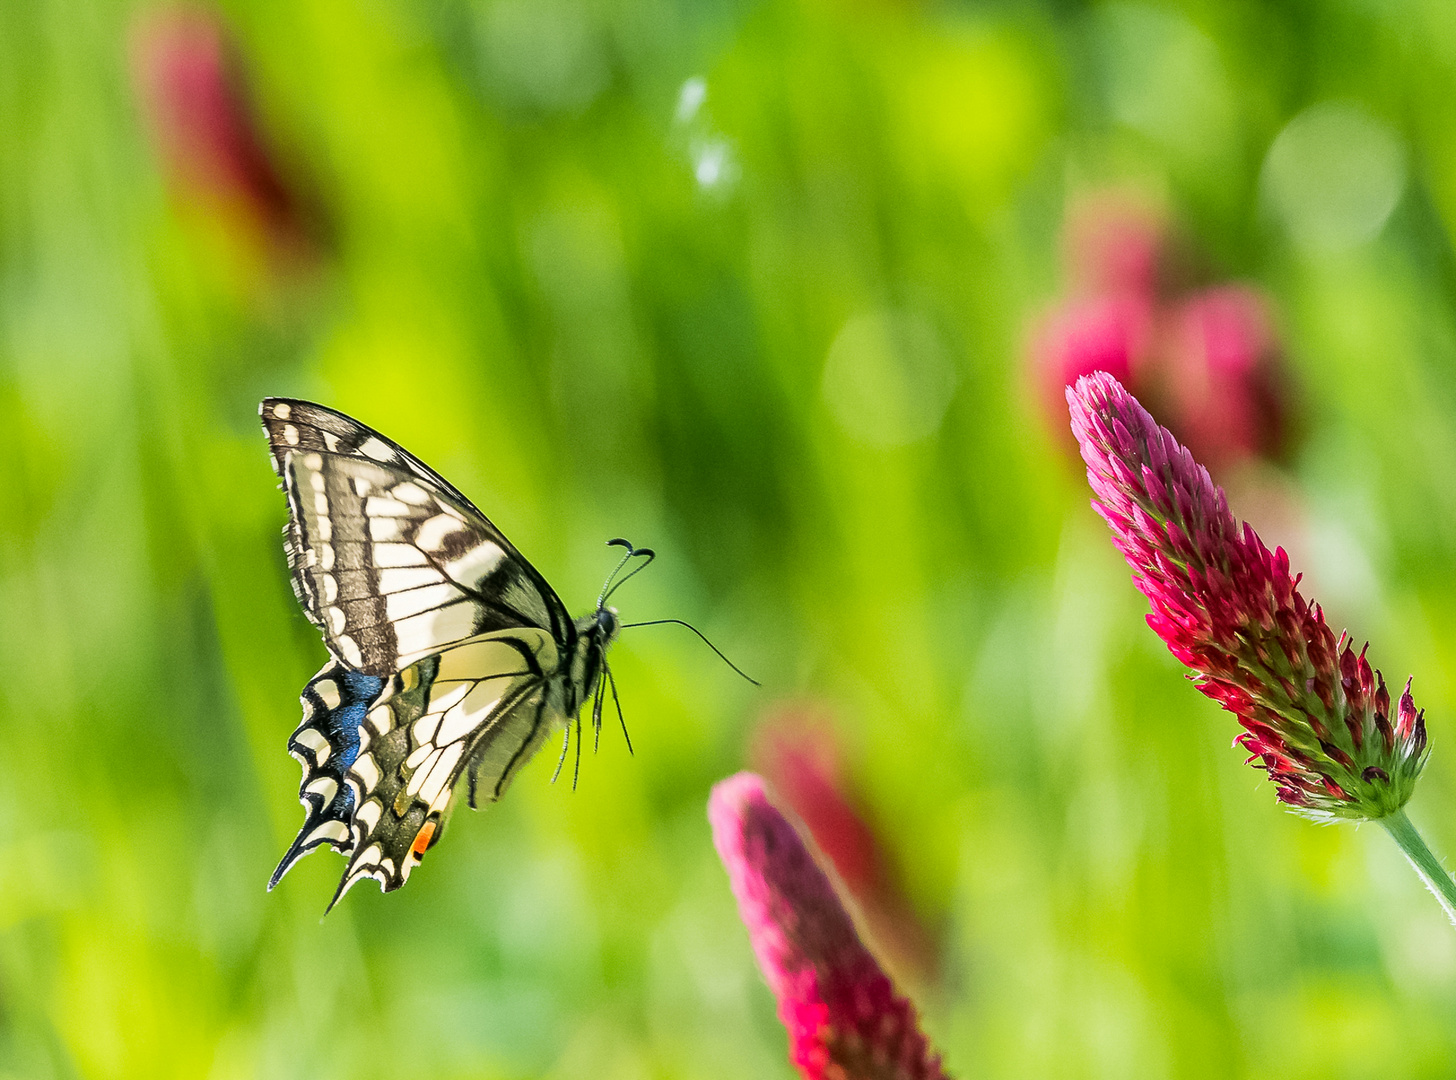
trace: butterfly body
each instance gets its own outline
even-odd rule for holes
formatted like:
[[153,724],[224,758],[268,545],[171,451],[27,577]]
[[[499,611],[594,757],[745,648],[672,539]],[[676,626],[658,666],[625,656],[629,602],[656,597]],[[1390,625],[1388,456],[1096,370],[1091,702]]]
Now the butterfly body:
[[595,611],[574,621],[544,578],[464,495],[397,444],[345,415],[310,402],[266,398],[260,412],[290,509],[285,541],[294,592],[322,634],[332,656],[300,695],[305,714],[288,747],[303,766],[304,825],[273,875],[269,888],[305,853],[326,843],[349,858],[334,903],[361,877],[375,877],[385,892],[399,888],[439,836],[458,780],[467,779],[470,805],[496,800],[553,729],[573,723],[585,701],[595,700],[593,721],[599,725],[607,649],[621,628],[615,612],[600,600]]

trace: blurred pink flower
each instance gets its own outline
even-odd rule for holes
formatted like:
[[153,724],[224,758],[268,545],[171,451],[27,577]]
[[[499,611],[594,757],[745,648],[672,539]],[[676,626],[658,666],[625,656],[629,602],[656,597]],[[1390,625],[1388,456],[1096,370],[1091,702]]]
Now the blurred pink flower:
[[1123,380],[1133,382],[1134,371],[1143,369],[1154,335],[1154,307],[1149,298],[1135,294],[1111,294],[1069,299],[1045,316],[1037,330],[1032,350],[1038,358],[1049,414],[1057,417],[1065,408],[1065,389],[1080,376],[1101,369]]
[[922,981],[934,979],[939,960],[935,938],[916,915],[872,826],[866,819],[845,776],[836,738],[827,724],[813,719],[806,708],[784,709],[757,729],[750,756],[756,769],[763,774],[784,804],[798,817],[858,905],[871,939],[880,947],[895,972]]
[[1040,318],[1033,333],[1031,350],[1049,416],[1065,421],[1063,393],[1079,377],[1099,370],[1112,374],[1169,418],[1170,427],[1203,460],[1218,470],[1252,458],[1277,456],[1285,441],[1285,400],[1277,340],[1264,294],[1247,285],[1229,284],[1183,293],[1175,286],[1169,235],[1163,220],[1122,196],[1102,193],[1073,208],[1065,231],[1070,296]]
[[707,807],[715,845],[725,867],[762,972],[779,1002],[779,1014],[789,1033],[791,1059],[806,1080],[941,1080],[945,1075],[919,1026],[913,1005],[894,991],[891,981],[861,941],[832,884],[790,822],[769,800],[760,776],[742,772],[715,785]]
[[1283,400],[1276,373],[1277,346],[1266,299],[1250,286],[1232,284],[1195,292],[1168,312],[1166,398],[1178,419],[1178,433],[1196,455],[1221,463],[1246,458],[1271,455],[1282,443],[1284,432]]
[[1092,194],[1072,207],[1064,232],[1064,255],[1074,293],[1081,295],[1132,295],[1150,298],[1160,291],[1167,268],[1168,230],[1166,220],[1144,203],[1114,190]]
[[1314,818],[1380,819],[1400,811],[1412,793],[1428,754],[1423,713],[1416,712],[1408,681],[1392,718],[1390,697],[1382,677],[1343,633],[1337,641],[1320,608],[1302,597],[1283,548],[1270,552],[1248,524],[1239,525],[1205,468],[1109,374],[1083,376],[1067,393],[1073,432],[1079,442],[1098,511],[1112,528],[1114,543],[1133,569],[1134,582],[1154,606],[1147,620],[1177,658],[1189,667],[1199,690],[1235,714],[1246,731],[1236,739],[1278,787],[1278,799]]
[[284,179],[257,126],[228,35],[216,15],[203,9],[181,8],[145,12],[133,30],[132,60],[142,101],[168,171],[178,188],[210,201],[218,211],[235,216],[269,240],[289,247],[307,246],[310,229],[300,200]]

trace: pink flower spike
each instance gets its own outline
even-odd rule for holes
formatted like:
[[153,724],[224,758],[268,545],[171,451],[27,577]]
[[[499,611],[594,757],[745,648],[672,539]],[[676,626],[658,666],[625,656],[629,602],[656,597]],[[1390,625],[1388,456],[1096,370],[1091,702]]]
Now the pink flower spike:
[[863,944],[835,889],[792,824],[769,800],[761,776],[741,772],[715,785],[707,806],[715,846],[726,869],[761,970],[779,1002],[779,1014],[789,1033],[791,1060],[806,1080],[942,1080],[946,1077],[919,1026],[913,1005],[896,993],[892,983]]
[[1191,671],[1197,687],[1235,715],[1248,733],[1239,740],[1277,786],[1279,800],[1316,819],[1379,820],[1398,813],[1408,800],[1428,757],[1425,726],[1406,686],[1393,719],[1383,677],[1343,633],[1337,641],[1320,607],[1302,597],[1283,549],[1270,552],[1249,524],[1236,522],[1208,471],[1111,376],[1101,372],[1081,378],[1067,393],[1073,432],[1079,443],[1096,500],[1133,572],[1134,582],[1154,607],[1148,623]]

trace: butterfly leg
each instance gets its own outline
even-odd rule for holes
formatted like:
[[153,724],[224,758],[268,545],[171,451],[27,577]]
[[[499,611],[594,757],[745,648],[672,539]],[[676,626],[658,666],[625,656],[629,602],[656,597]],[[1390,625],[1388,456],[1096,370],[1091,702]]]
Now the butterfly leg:
[[630,755],[634,753],[626,725],[624,716],[622,712],[614,678],[609,668],[605,668],[613,699]]
[[597,753],[599,749],[601,726],[601,718],[606,688],[603,680],[599,679],[595,693],[592,714],[592,723],[594,731],[594,743],[593,754]]
[[571,723],[565,724],[563,746],[557,763],[550,781],[554,784],[559,776],[569,749],[571,730]]
[[578,711],[575,721],[577,731],[576,748],[576,753],[572,786],[572,790],[576,791],[579,776],[581,756],[582,728],[580,714]]

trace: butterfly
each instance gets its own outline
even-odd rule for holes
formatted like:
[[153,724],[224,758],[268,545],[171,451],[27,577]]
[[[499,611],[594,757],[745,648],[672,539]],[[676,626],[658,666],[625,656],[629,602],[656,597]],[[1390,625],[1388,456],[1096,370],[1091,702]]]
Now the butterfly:
[[287,747],[302,765],[303,826],[270,878],[270,891],[301,856],[325,844],[344,854],[348,861],[331,907],[361,878],[374,877],[386,893],[401,887],[439,837],[455,789],[465,777],[471,808],[497,800],[557,725],[566,725],[558,774],[575,725],[579,765],[582,704],[592,700],[592,725],[599,736],[605,689],[617,696],[605,653],[623,626],[607,601],[617,574],[632,557],[644,560],[615,584],[619,586],[655,557],[623,540],[609,541],[626,549],[591,613],[574,621],[551,586],[490,521],[449,482],[388,438],[340,412],[298,399],[268,398],[259,407],[290,512],[284,535],[293,589],[306,615],[321,630],[331,657],[301,692],[303,718]]

